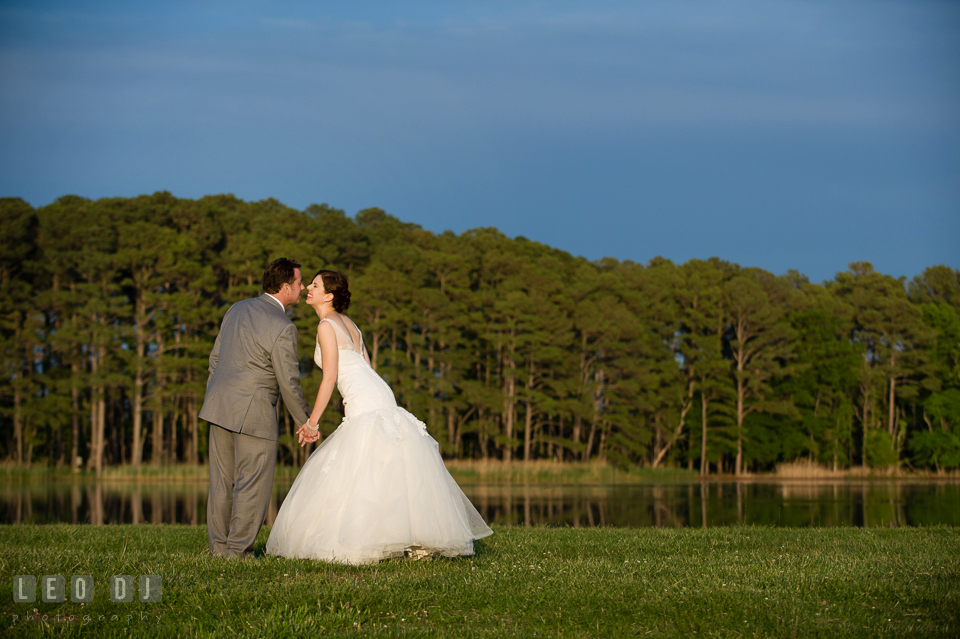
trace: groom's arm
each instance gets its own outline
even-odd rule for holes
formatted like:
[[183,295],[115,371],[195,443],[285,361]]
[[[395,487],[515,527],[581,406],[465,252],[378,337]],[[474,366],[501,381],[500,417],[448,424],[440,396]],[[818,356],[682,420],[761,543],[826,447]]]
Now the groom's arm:
[[285,406],[293,417],[296,424],[302,424],[306,423],[310,411],[310,407],[305,400],[300,383],[300,375],[297,354],[297,343],[298,335],[296,326],[291,323],[284,328],[273,347],[271,358],[274,371]]
[[212,378],[218,364],[221,342],[222,328],[216,338],[215,343],[209,357],[209,361],[208,370],[209,372],[207,385],[209,386],[210,381]]

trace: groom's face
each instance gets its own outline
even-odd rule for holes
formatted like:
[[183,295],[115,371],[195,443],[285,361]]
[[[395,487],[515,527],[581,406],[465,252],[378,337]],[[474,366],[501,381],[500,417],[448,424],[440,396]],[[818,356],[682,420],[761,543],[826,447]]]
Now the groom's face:
[[301,272],[299,268],[295,268],[294,271],[295,278],[293,283],[284,284],[281,292],[285,293],[287,298],[286,300],[282,300],[285,304],[285,306],[298,305],[300,300],[300,295],[304,289]]

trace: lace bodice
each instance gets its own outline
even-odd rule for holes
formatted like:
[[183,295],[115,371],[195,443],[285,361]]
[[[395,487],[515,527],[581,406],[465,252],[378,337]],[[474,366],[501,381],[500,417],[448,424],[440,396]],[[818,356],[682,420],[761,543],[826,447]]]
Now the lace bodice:
[[[363,357],[364,347],[362,339],[362,334],[358,327],[351,321],[351,325],[356,329],[359,342],[359,346],[353,342],[348,332],[341,326],[339,322],[330,318],[323,318],[320,323],[327,322],[334,327],[339,351],[350,351]],[[322,369],[322,353],[318,336],[315,348],[314,360],[318,367]],[[345,318],[344,321],[350,321]]]

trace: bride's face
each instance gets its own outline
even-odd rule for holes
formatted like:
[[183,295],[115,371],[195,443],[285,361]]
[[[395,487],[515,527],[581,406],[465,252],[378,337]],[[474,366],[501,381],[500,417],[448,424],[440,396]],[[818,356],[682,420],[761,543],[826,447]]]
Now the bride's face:
[[313,306],[323,303],[324,299],[327,294],[323,285],[322,276],[318,275],[307,287],[307,304]]

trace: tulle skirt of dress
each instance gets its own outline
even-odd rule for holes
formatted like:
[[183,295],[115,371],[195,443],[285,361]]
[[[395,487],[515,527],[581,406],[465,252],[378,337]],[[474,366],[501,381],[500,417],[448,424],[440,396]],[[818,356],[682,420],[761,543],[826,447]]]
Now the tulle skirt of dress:
[[416,556],[437,555],[446,556],[473,555],[473,541],[493,533],[444,467],[436,441],[428,434],[424,425],[404,408],[392,407],[347,417],[333,434],[308,458],[281,507],[266,546],[266,553],[293,558],[309,558],[348,564],[367,564],[407,554]]

